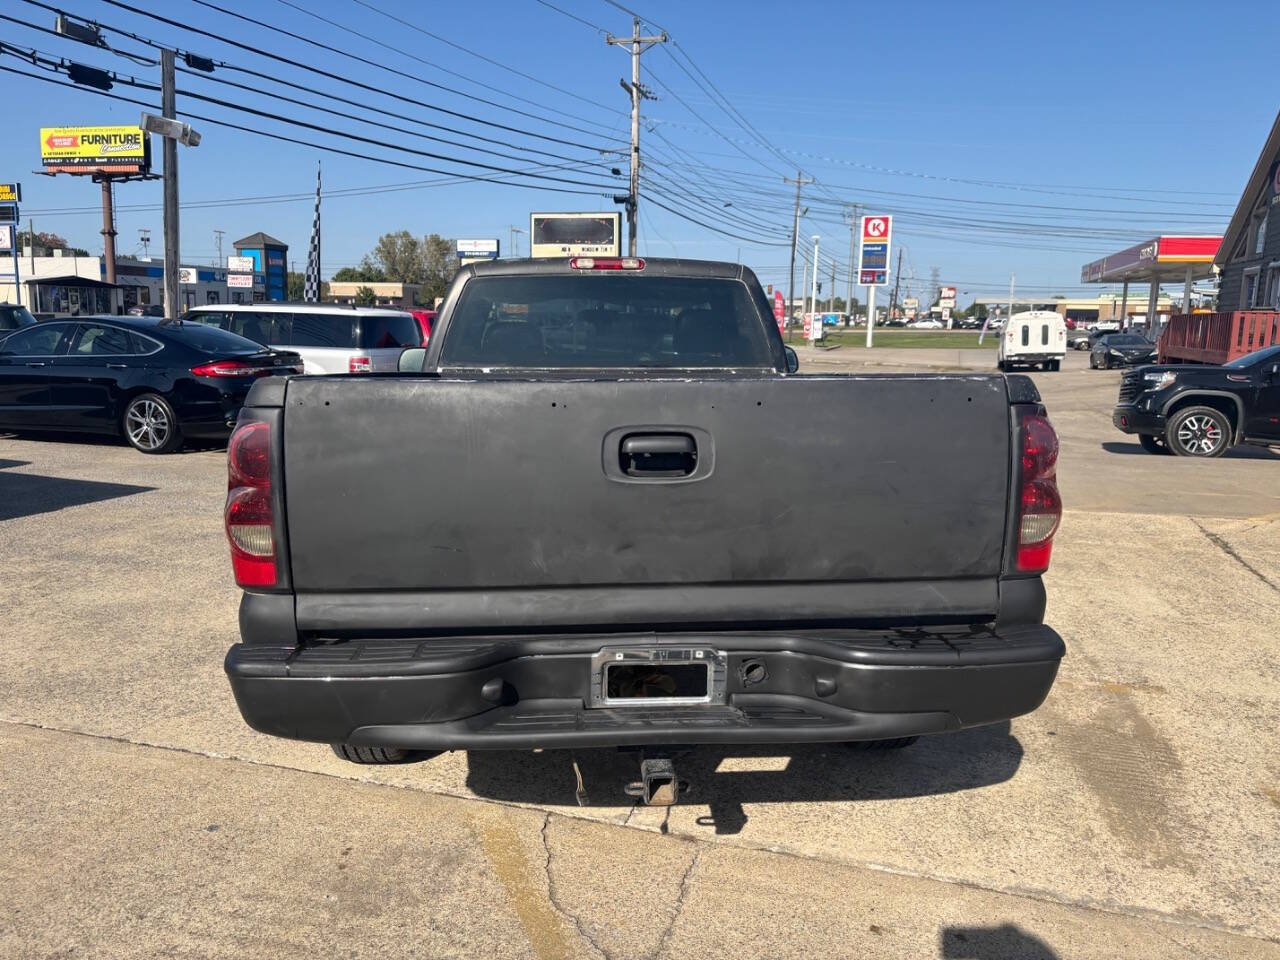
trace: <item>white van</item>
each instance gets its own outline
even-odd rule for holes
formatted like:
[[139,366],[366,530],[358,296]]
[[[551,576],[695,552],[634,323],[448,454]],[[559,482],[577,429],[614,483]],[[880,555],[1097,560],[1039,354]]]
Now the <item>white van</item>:
[[395,372],[403,348],[422,346],[420,326],[410,313],[392,308],[360,307],[346,305],[263,302],[248,304],[219,304],[194,307],[182,316],[183,322],[196,322],[220,327],[266,346],[297,352],[302,357],[305,374]]
[[1050,311],[1029,311],[1012,314],[1000,338],[998,368],[1003,371],[1009,371],[1018,367],[1039,367],[1045,370],[1055,371],[1059,370],[1066,351],[1066,323],[1060,314]]

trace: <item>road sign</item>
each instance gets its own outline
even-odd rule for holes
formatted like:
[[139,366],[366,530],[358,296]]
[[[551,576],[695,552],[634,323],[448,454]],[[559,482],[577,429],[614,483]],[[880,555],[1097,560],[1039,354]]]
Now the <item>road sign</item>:
[[194,268],[179,268],[179,284],[196,284],[198,281],[197,270]]
[[943,307],[941,311],[942,319],[945,322],[950,323],[952,312],[950,307]]
[[246,256],[227,256],[227,270],[239,273],[253,273],[255,268],[254,258]]
[[949,297],[944,296],[939,299],[939,307],[944,308],[951,308],[955,307],[956,303],[954,296]]
[[226,281],[228,288],[239,289],[251,289],[253,286],[253,278],[252,274],[227,274]]
[[9,202],[16,203],[21,202],[21,187],[20,183],[0,183],[0,202]]
[[888,264],[890,260],[892,225],[892,217],[887,215],[870,215],[863,217],[861,235],[859,246],[859,284],[863,286],[877,286],[886,285]]

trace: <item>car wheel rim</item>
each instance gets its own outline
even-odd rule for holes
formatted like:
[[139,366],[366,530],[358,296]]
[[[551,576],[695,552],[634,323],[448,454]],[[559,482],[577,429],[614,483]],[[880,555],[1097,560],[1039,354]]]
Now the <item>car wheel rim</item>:
[[170,429],[170,421],[163,407],[153,400],[144,400],[130,405],[126,414],[126,427],[130,440],[135,446],[147,450],[154,450],[162,447],[169,437]]
[[1224,433],[1218,422],[1211,417],[1203,415],[1193,415],[1182,422],[1178,428],[1177,439],[1182,448],[1190,453],[1204,455],[1214,452],[1222,444]]

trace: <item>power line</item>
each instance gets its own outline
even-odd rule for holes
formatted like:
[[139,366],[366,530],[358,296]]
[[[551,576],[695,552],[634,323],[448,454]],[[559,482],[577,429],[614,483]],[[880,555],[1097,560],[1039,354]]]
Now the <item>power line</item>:
[[[413,30],[515,75],[567,96],[580,100],[585,103],[605,110],[611,113],[622,113],[614,108],[548,82],[534,75],[526,73],[423,28],[375,6],[365,0],[353,0],[351,1]],[[278,0],[292,7],[296,5],[286,0]]]
[[[455,110],[415,100],[320,68],[171,19],[119,0],[100,0],[103,2],[179,29],[214,40],[292,67],[373,93],[478,124],[566,146],[595,151],[600,149],[594,145],[581,143],[481,118]],[[64,12],[41,0],[21,0],[25,3],[54,12]],[[408,78],[427,85],[448,90],[440,85],[410,74],[402,74]],[[132,35],[139,41],[156,48],[163,47],[159,43]],[[113,32],[127,33],[110,25],[96,21]],[[320,44],[323,49],[342,55],[343,51]],[[282,32],[273,27],[266,27],[271,32]],[[193,2],[207,2],[207,0],[193,0]],[[77,19],[88,19],[74,14]],[[229,66],[218,61],[218,66]]]

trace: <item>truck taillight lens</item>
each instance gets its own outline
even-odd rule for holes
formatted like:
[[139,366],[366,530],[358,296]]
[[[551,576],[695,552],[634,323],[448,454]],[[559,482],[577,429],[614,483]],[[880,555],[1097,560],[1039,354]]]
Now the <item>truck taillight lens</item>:
[[354,374],[363,374],[372,372],[372,359],[367,356],[356,356],[349,358],[349,373]]
[[1022,416],[1020,429],[1021,449],[1019,510],[1019,536],[1015,568],[1020,572],[1036,573],[1045,571],[1049,566],[1053,538],[1060,524],[1063,504],[1056,483],[1056,465],[1059,448],[1057,435],[1047,418],[1041,412]]
[[228,447],[228,492],[224,514],[224,521],[231,552],[233,572],[239,586],[272,586],[277,582],[274,536],[274,517],[270,473],[270,426],[264,422],[243,423],[233,432]]
[[569,265],[572,269],[585,270],[643,270],[645,266],[645,259],[628,257],[623,258],[605,257],[575,257],[570,259]]

